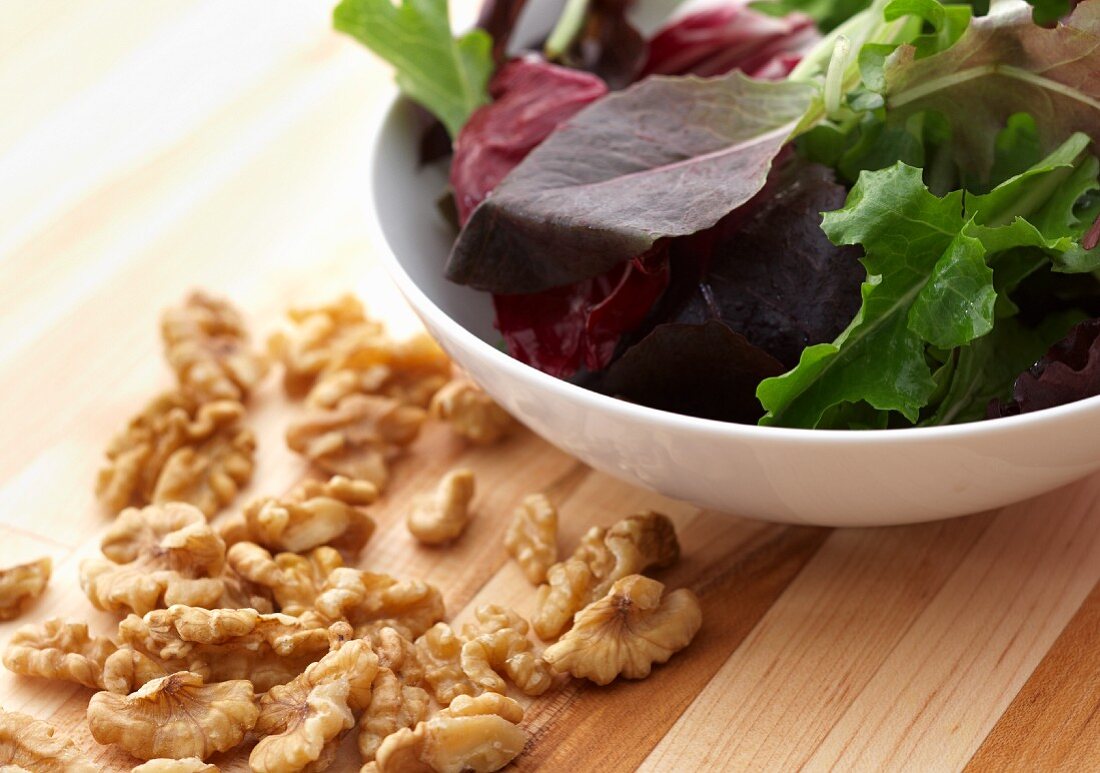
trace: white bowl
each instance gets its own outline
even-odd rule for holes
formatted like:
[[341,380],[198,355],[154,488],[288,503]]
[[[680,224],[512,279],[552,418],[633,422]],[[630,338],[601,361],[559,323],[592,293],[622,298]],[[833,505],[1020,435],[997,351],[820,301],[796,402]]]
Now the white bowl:
[[497,347],[489,296],[445,281],[442,270],[455,234],[436,209],[446,184],[446,171],[438,167],[417,170],[418,125],[409,104],[398,100],[381,117],[375,134],[369,211],[375,246],[399,288],[434,337],[454,359],[505,408],[543,438],[595,468],[632,483],[715,510],[771,521],[834,526],[892,525],[940,519],[998,507],[1051,490],[1100,469],[1100,396],[1034,414],[954,426],[878,431],[818,431],[739,425],[679,415],[625,402],[555,379],[513,359]]

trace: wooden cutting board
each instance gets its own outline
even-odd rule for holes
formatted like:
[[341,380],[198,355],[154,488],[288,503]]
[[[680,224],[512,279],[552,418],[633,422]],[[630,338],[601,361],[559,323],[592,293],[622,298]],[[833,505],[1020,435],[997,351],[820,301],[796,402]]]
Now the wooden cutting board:
[[[518,769],[628,771],[841,769],[898,770],[1100,770],[1100,477],[1087,480],[1031,502],[957,521],[902,528],[842,531],[776,526],[669,501],[597,474],[526,432],[488,449],[468,449],[441,427],[431,427],[400,466],[390,494],[375,511],[381,527],[362,557],[362,566],[428,580],[444,589],[449,613],[460,620],[477,604],[497,601],[530,611],[533,591],[501,550],[501,527],[522,495],[542,489],[561,507],[563,551],[592,523],[609,523],[642,507],[663,510],[677,522],[685,555],[661,580],[697,590],[706,620],[694,644],[647,680],[599,688],[576,682],[531,704],[525,723],[534,737]],[[327,3],[41,0],[0,6],[0,563],[52,555],[56,572],[46,595],[19,623],[59,616],[88,620],[105,632],[115,620],[93,610],[77,586],[76,565],[93,553],[108,521],[92,499],[92,481],[107,439],[152,393],[171,382],[159,354],[156,315],[194,286],[226,294],[248,314],[258,335],[271,331],[285,306],[354,290],[400,330],[412,329],[408,312],[373,262],[362,219],[367,161],[366,128],[387,88],[388,73],[356,45],[329,32]],[[458,464],[478,473],[477,520],[456,546],[434,550],[415,546],[402,525],[409,499]],[[0,674],[0,704],[55,722],[109,770],[128,770],[136,761],[92,741],[83,717],[90,690]],[[281,443],[286,424],[301,408],[285,400],[273,378],[258,395],[250,418],[260,442],[258,473],[247,494],[283,492],[307,471]],[[356,770],[358,763],[349,744],[335,769]],[[228,770],[244,770],[240,755],[214,760]],[[0,642],[19,624],[0,624]]]

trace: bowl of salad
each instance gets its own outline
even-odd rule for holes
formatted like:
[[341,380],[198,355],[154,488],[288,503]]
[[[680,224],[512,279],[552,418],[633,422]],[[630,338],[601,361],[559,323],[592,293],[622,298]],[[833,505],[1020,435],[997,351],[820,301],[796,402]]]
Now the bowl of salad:
[[376,243],[401,290],[441,345],[503,406],[544,438],[602,471],[704,507],[772,521],[840,526],[900,524],[974,513],[1036,495],[1100,470],[1100,0],[960,5],[927,0],[729,3],[679,11],[655,26],[624,0],[572,0],[534,16],[521,0],[490,0],[473,30],[455,34],[440,0],[342,0],[334,23],[393,64],[400,92],[377,129],[369,206]]

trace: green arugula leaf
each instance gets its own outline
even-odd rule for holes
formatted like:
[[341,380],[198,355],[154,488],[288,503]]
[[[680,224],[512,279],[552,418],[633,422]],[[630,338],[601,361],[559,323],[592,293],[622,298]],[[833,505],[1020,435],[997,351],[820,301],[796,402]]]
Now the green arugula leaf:
[[[1084,154],[1089,138],[1077,134],[1040,163],[982,196],[969,196],[958,190],[938,198],[925,187],[920,169],[900,163],[886,169],[861,174],[843,209],[825,214],[822,227],[833,243],[863,245],[868,278],[862,289],[863,306],[849,327],[832,343],[808,347],[794,370],[761,383],[756,394],[768,412],[760,423],[811,428],[825,426],[847,414],[836,406],[863,402],[880,411],[899,413],[913,423],[943,387],[945,375],[934,378],[927,354],[929,347],[949,351],[981,339],[992,331],[999,316],[1012,313],[1012,305],[998,304],[998,287],[1005,293],[1049,258],[1063,261],[1077,249],[1074,234],[1072,204],[1088,184],[1069,185],[1080,173],[1083,179],[1090,173],[1095,187],[1095,159]],[[1008,258],[1000,272],[998,255]]]
[[396,4],[390,0],[344,0],[334,9],[333,20],[335,28],[354,37],[395,68],[395,80],[403,92],[433,113],[454,137],[477,107],[488,102],[487,83],[493,69],[491,37],[482,30],[473,30],[456,39],[451,33],[447,0],[399,0]]

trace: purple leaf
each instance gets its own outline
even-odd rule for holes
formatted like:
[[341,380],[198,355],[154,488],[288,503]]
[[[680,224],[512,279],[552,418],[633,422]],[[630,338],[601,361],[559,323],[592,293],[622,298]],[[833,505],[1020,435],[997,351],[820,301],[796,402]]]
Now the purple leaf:
[[593,103],[559,128],[525,158],[475,210],[458,238],[447,265],[448,279],[497,293],[531,293],[596,276],[649,251],[660,238],[688,235],[710,227],[759,192],[775,158],[806,111],[815,92],[812,86],[794,82],[763,83],[737,73],[713,79],[655,77]]
[[1065,338],[1052,346],[1041,359],[1016,379],[1013,390],[1013,400],[1007,403],[995,400],[990,403],[988,415],[993,418],[1031,412],[1065,404],[1100,394],[1100,319],[1092,319],[1077,324]]

